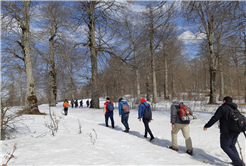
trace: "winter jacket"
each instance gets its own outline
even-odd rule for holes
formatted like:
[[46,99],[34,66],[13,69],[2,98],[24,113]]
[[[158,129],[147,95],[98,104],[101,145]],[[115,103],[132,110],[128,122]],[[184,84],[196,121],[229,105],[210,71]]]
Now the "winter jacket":
[[[144,115],[144,111],[145,111],[145,105],[147,106],[149,106],[149,104],[147,102],[143,102],[139,105],[139,109],[138,109],[138,120],[139,118],[143,118]],[[152,113],[152,110],[150,105],[150,109]],[[143,104],[143,103],[145,103]],[[144,105],[144,104],[146,104]]]
[[125,114],[123,110],[122,111],[123,104],[121,103],[123,103],[129,106],[127,102],[122,100],[122,101],[119,102],[119,115],[121,115]]
[[180,102],[175,101],[171,106],[171,123],[173,124],[177,123],[182,124],[188,124],[191,122],[189,121],[183,121],[180,117],[179,112],[179,108]]
[[223,104],[216,110],[216,111],[213,117],[211,117],[211,118],[208,122],[204,127],[207,128],[211,127],[211,126],[219,120],[220,124],[219,126],[220,128],[220,133],[230,133],[228,127],[228,121],[230,110],[227,106],[231,107],[233,109],[237,109],[237,105],[235,103],[227,102]]

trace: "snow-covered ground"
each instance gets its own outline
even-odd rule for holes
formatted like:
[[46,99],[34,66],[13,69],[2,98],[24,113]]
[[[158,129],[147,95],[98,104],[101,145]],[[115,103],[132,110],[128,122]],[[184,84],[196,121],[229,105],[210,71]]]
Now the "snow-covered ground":
[[[6,163],[6,155],[12,152],[14,144],[17,148],[13,158],[9,161],[8,166],[15,165],[22,166],[29,166],[40,165],[44,166],[63,165],[69,166],[70,165],[214,165],[229,166],[230,160],[220,147],[219,138],[219,131],[217,123],[206,131],[203,131],[203,127],[213,114],[213,112],[209,112],[195,111],[194,113],[199,119],[192,121],[190,125],[190,134],[192,141],[195,155],[191,156],[185,153],[185,141],[180,130],[178,135],[179,153],[166,148],[171,144],[171,134],[170,111],[165,111],[170,109],[170,102],[168,105],[164,103],[158,105],[156,111],[153,111],[153,120],[149,125],[155,137],[155,141],[150,144],[149,139],[143,138],[144,127],[143,123],[138,121],[137,116],[137,109],[131,109],[129,120],[130,128],[130,133],[123,133],[124,128],[120,120],[117,107],[114,112],[114,118],[116,126],[114,129],[105,127],[103,109],[75,108],[68,107],[68,116],[61,115],[62,103],[59,103],[56,108],[51,108],[60,124],[58,130],[53,137],[50,131],[44,124],[50,124],[50,117],[47,115],[23,115],[21,118],[23,123],[21,128],[18,128],[18,133],[13,133],[14,138],[7,140],[1,142],[2,150],[1,163]],[[245,138],[241,133],[238,140],[243,150],[243,156],[245,156]],[[49,110],[48,105],[39,106],[40,111],[48,114]],[[79,135],[79,121],[82,126],[81,130],[83,132]],[[101,108],[103,108],[103,104],[106,100],[101,100]]]

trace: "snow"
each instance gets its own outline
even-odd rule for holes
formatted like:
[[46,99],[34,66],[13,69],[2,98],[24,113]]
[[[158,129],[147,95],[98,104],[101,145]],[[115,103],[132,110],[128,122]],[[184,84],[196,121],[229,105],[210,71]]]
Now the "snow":
[[[114,112],[114,118],[116,126],[114,129],[105,127],[103,112],[103,103],[106,101],[101,98],[100,103],[101,109],[79,108],[68,108],[68,116],[61,115],[62,107],[62,103],[58,103],[56,107],[50,108],[55,115],[55,118],[59,120],[59,127],[54,137],[45,125],[50,123],[50,115],[24,115],[20,117],[22,121],[28,128],[23,126],[18,128],[18,132],[13,134],[14,138],[7,140],[1,142],[2,150],[2,163],[6,163],[5,155],[11,153],[15,144],[17,148],[14,154],[14,158],[9,161],[8,166],[15,165],[22,166],[45,165],[43,166],[54,165],[110,165],[214,165],[229,166],[230,160],[220,147],[219,138],[219,131],[217,123],[206,131],[203,131],[203,126],[212,116],[213,112],[194,111],[194,113],[199,119],[192,121],[190,125],[190,135],[192,140],[194,151],[194,156],[186,155],[185,141],[180,130],[178,135],[179,153],[166,148],[171,145],[171,134],[170,111],[165,108],[170,107],[170,103],[161,103],[153,113],[153,120],[149,125],[155,137],[154,143],[149,142],[149,138],[143,138],[144,127],[143,122],[139,122],[137,118],[137,109],[132,109],[129,117],[130,133],[123,133],[124,128],[120,120],[117,107]],[[238,140],[243,150],[243,156],[245,156],[245,138],[241,133]],[[41,112],[49,113],[49,108],[46,104],[38,106]],[[82,134],[79,134],[79,122],[80,120]],[[86,100],[83,100],[84,106]],[[111,123],[109,118],[109,125]]]

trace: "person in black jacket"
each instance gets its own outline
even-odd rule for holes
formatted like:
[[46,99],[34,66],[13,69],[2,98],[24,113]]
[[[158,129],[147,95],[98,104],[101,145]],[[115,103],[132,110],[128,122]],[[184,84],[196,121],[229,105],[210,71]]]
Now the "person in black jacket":
[[227,108],[228,106],[232,109],[237,109],[237,105],[234,103],[232,103],[232,98],[228,96],[226,96],[223,100],[223,104],[217,109],[214,115],[208,122],[204,127],[203,129],[206,130],[219,120],[220,124],[220,145],[223,150],[229,157],[232,161],[234,166],[246,166],[240,158],[235,145],[237,141],[237,139],[240,133],[238,133],[230,132],[228,126],[228,121],[230,110],[231,109]]

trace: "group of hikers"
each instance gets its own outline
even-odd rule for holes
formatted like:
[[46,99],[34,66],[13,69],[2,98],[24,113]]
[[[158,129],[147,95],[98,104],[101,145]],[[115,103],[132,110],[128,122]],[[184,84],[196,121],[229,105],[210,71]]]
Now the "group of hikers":
[[[232,161],[231,165],[238,166],[245,166],[245,164],[240,158],[237,150],[235,146],[240,132],[233,132],[229,130],[229,125],[228,120],[231,109],[237,109],[237,105],[232,102],[232,97],[226,96],[223,100],[223,104],[217,109],[215,113],[211,118],[205,125],[203,128],[204,132],[218,121],[220,122],[220,145],[223,150],[229,157]],[[176,98],[173,98],[171,108],[171,134],[172,144],[169,148],[175,151],[180,150],[178,149],[177,136],[179,131],[181,130],[184,138],[185,138],[186,149],[187,149],[186,153],[193,156],[193,152],[192,141],[190,135],[190,127],[189,129],[190,120],[184,120],[180,115],[180,108],[183,103],[178,101]],[[144,136],[146,139],[149,133],[150,136],[149,142],[154,142],[154,136],[149,126],[152,119],[152,112],[151,107],[144,98],[142,98],[139,105],[138,110],[138,117],[139,121],[143,120],[145,130],[144,131]],[[129,107],[128,103],[121,98],[119,100],[119,116],[121,117],[121,121],[125,128],[124,132],[128,133],[130,128],[129,127],[128,118],[129,120],[129,114],[130,110],[126,111]],[[105,121],[106,127],[109,127],[108,120],[110,117],[112,128],[114,128],[113,110],[113,104],[108,96],[104,105],[103,113],[105,116]]]
[[[68,111],[69,103],[67,99],[66,98],[63,104],[64,110],[64,115],[67,115],[68,113]],[[73,107],[77,108],[78,106],[78,100],[73,101],[75,100],[71,100],[71,103],[70,101],[72,109]],[[83,99],[82,101],[81,99],[79,108],[83,108]],[[86,104],[88,108],[91,103],[91,101],[87,100],[86,103]]]
[[[219,124],[220,132],[220,145],[222,149],[229,157],[232,161],[231,165],[238,166],[245,166],[245,163],[240,159],[239,154],[235,146],[240,132],[241,131],[237,132],[230,130],[229,117],[231,110],[237,110],[237,105],[232,102],[232,97],[226,96],[223,100],[223,104],[217,109],[215,113],[208,122],[204,125],[203,130],[205,131],[219,120],[220,126]],[[180,113],[181,115],[180,109],[183,103],[178,101],[176,98],[173,98],[172,101],[170,117],[171,121],[171,138],[172,144],[169,148],[172,150],[177,151],[179,150],[177,140],[177,136],[179,131],[181,130],[184,138],[185,138],[186,149],[187,149],[186,153],[193,156],[193,152],[192,141],[190,135],[190,130],[189,126],[190,122],[190,119],[181,118]],[[155,138],[149,126],[152,119],[152,110],[150,104],[148,104],[144,98],[142,98],[138,107],[138,118],[140,122],[143,121],[144,125],[144,133],[143,137],[147,138],[148,134],[150,135],[149,141],[153,142]],[[130,111],[128,103],[121,98],[119,100],[119,116],[121,117],[121,121],[125,128],[124,132],[128,133],[130,129],[128,121]],[[113,102],[111,102],[108,96],[104,104],[103,113],[105,117],[105,123],[106,127],[109,127],[108,122],[109,117],[111,121],[111,127],[114,128],[115,126],[113,114],[114,110],[114,106]],[[67,102],[65,100],[64,104]]]

